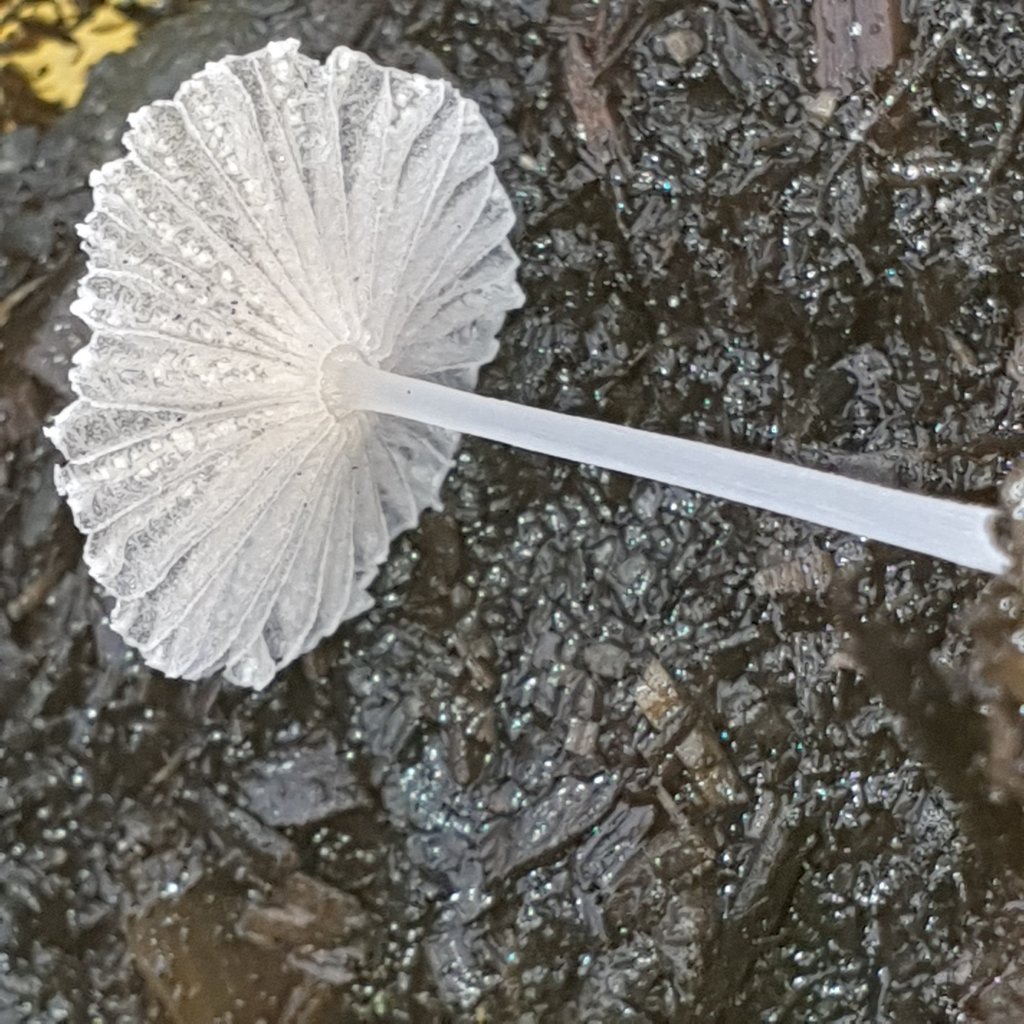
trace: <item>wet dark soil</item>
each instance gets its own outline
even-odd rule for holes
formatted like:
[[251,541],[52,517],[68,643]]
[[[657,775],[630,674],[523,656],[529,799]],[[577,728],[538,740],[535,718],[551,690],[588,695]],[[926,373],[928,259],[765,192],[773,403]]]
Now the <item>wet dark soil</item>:
[[377,605],[258,695],[157,678],[122,647],[79,560],[79,540],[51,484],[55,458],[38,427],[67,400],[66,362],[86,334],[67,310],[82,264],[72,227],[89,209],[88,171],[116,155],[128,111],[172,91],[207,60],[294,35],[317,57],[346,42],[387,63],[449,77],[480,103],[502,142],[498,169],[521,215],[515,238],[528,302],[504,328],[501,355],[480,381],[486,393],[751,450],[902,486],[989,502],[1022,441],[1024,231],[1024,4],[1016,0],[574,3],[555,0],[218,0],[151,11],[137,48],[100,64],[78,109],[0,139],[0,374],[0,708],[0,1023],[30,1021],[713,1021],[1006,1021],[1024,1017],[1024,840],[1019,797],[1018,662],[979,657],[968,631],[985,578],[949,565],[704,497],[466,440],[443,507],[398,541],[375,589]]

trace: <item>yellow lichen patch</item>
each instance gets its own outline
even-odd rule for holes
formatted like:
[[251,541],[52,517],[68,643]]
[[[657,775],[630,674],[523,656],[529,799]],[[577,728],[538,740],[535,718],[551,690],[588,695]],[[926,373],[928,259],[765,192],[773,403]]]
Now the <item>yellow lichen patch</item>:
[[0,27],[0,69],[10,68],[19,72],[40,100],[67,108],[77,104],[85,88],[89,69],[108,54],[122,52],[132,47],[136,42],[138,25],[110,3],[102,3],[83,17],[77,5],[67,0],[40,0],[40,2],[18,4],[13,8],[0,2],[0,14],[5,15]]

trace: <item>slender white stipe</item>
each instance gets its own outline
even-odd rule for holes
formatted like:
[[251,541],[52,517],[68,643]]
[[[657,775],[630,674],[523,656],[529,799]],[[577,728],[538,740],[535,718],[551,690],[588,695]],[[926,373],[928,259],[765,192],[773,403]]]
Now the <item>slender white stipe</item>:
[[993,508],[895,489],[731,449],[536,408],[441,387],[428,382],[396,376],[357,362],[349,367],[353,401],[373,411],[412,418],[434,426],[465,433],[523,449],[694,490],[924,554],[994,575],[1007,569],[1008,559],[992,538]]

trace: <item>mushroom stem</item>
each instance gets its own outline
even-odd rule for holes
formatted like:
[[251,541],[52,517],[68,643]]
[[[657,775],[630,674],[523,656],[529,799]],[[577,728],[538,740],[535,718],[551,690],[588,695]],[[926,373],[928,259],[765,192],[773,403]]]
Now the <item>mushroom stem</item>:
[[735,450],[512,403],[395,374],[359,363],[348,363],[343,388],[352,398],[352,407],[402,417],[543,454],[682,487],[910,550],[991,574],[1004,572],[1009,560],[996,544],[990,530],[995,509],[894,489]]

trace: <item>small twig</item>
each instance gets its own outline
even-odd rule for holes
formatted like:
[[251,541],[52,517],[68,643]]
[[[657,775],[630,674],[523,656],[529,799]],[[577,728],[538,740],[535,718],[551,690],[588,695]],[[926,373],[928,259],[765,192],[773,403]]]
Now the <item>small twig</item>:
[[869,132],[896,104],[907,92],[911,86],[919,82],[951,42],[974,23],[973,15],[967,12],[962,17],[955,19],[939,41],[915,63],[907,74],[900,75],[878,103],[861,118],[853,132],[847,145],[826,172],[821,185],[817,205],[817,215],[824,220],[823,210],[830,185],[849,159],[864,143]]
[[162,786],[168,779],[177,774],[183,763],[191,756],[195,756],[198,749],[194,742],[188,742],[181,745],[166,758],[162,767],[158,769],[144,787],[144,792],[150,792]]
[[985,180],[990,183],[1008,160],[1012,152],[1013,143],[1024,119],[1024,85],[1018,84],[1013,91],[1009,100],[1010,115],[1009,122],[999,137],[993,155],[985,172]]
[[11,622],[18,622],[42,605],[49,594],[67,570],[67,560],[57,548],[53,548],[42,570],[17,596],[7,603],[6,614]]
[[43,275],[27,282],[17,287],[0,300],[0,327],[6,326],[14,309],[46,281],[49,275]]
[[603,401],[611,390],[625,379],[642,360],[646,358],[652,348],[652,344],[648,343],[641,348],[612,378],[601,385],[595,391],[595,400],[599,403]]

